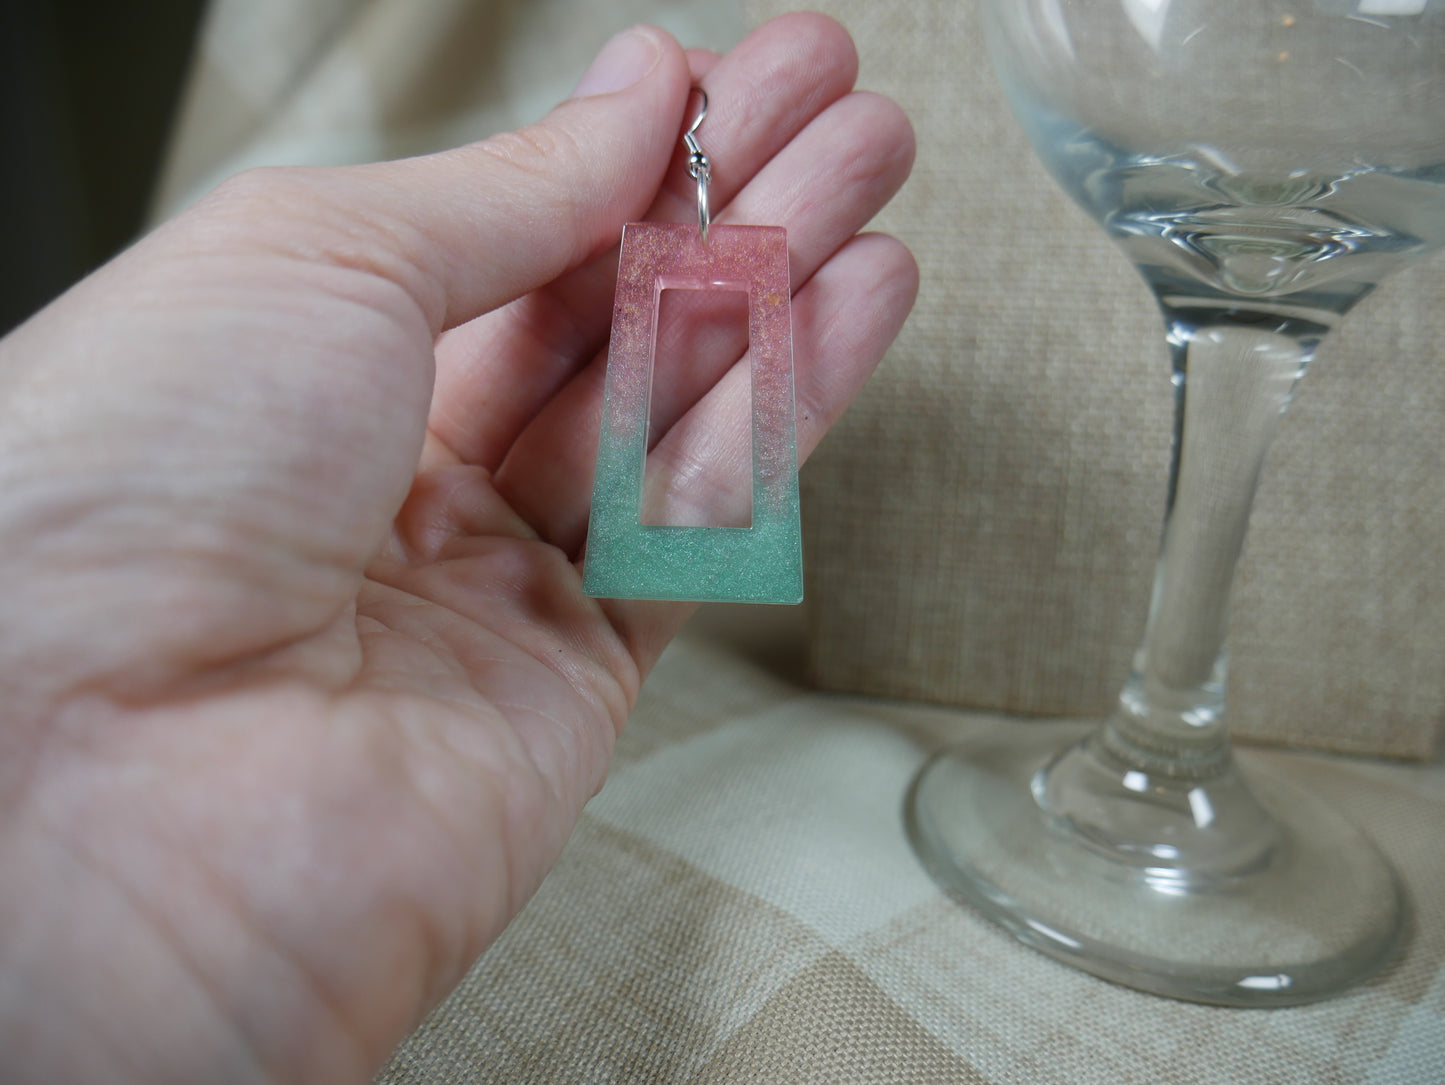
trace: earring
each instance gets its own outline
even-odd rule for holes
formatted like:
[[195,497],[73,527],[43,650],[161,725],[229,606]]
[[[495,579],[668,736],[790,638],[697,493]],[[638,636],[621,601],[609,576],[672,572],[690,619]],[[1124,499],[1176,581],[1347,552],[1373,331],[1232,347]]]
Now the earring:
[[[683,137],[689,153],[688,168],[697,185],[698,225],[646,222],[625,224],[622,238],[583,581],[587,595],[620,598],[798,604],[803,596],[800,511],[798,492],[789,266],[786,232],[781,226],[711,225],[708,191],[712,165],[695,136],[707,112],[707,96],[699,90],[703,105]],[[683,526],[643,523],[643,488],[661,301],[663,290],[736,291],[747,295],[751,383],[752,519],[748,527]]]

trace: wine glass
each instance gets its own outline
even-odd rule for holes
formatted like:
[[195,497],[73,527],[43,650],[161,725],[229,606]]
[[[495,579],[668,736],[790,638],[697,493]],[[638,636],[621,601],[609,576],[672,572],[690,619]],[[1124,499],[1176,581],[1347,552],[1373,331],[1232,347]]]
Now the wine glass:
[[1361,980],[1390,958],[1405,922],[1405,902],[1398,879],[1373,844],[1322,797],[1305,793],[1259,764],[1239,768],[1225,729],[1225,640],[1229,590],[1265,454],[1297,380],[1329,331],[1385,277],[1445,243],[1445,0],[987,0],[990,52],[1011,104],[1046,167],[1138,267],[1162,310],[1177,404],[1164,534],[1145,634],[1113,714],[1061,750],[1026,727],[944,751],[927,762],[909,792],[909,836],[928,869],[945,887],[1030,945],[1103,977],[1154,993],[1227,1005],[1284,1005],[1319,999]]

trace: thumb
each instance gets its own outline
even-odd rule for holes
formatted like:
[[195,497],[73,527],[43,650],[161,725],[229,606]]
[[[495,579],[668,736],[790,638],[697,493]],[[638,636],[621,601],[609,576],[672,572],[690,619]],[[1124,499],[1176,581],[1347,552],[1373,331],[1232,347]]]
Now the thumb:
[[275,239],[308,257],[375,270],[399,283],[425,313],[433,334],[468,320],[548,282],[616,243],[623,222],[640,217],[655,197],[675,147],[691,82],[683,48],[665,30],[641,25],[619,33],[604,46],[569,99],[536,124],[446,152],[374,165],[258,172],[250,178],[272,213],[251,219],[271,222]]
[[542,285],[615,243],[624,222],[641,216],[653,200],[675,148],[690,81],[687,57],[675,39],[656,27],[638,26],[619,33],[602,48],[570,99],[537,124],[447,153],[372,167],[380,182],[369,213],[404,224],[407,251],[399,254],[422,275],[413,296],[423,303],[435,330],[461,323]]

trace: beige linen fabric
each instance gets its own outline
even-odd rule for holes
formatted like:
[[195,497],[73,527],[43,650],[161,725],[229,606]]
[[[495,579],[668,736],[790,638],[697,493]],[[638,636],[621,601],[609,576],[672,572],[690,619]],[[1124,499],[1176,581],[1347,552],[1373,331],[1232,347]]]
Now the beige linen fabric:
[[[817,6],[850,26],[862,54],[861,83],[902,101],[919,133],[919,156],[913,179],[878,223],[912,245],[924,272],[920,302],[885,366],[803,473],[814,677],[826,688],[1029,713],[1099,715],[1112,704],[1142,630],[1162,514],[1172,406],[1161,327],[1146,288],[1108,241],[1045,175],[1008,113],[988,67],[974,0],[822,0]],[[1438,259],[1398,276],[1356,310],[1306,375],[1269,460],[1238,579],[1230,640],[1231,716],[1235,735],[1344,750],[1427,758],[1445,713],[1445,483],[1439,437],[1445,417],[1445,265]],[[754,22],[786,9],[787,0],[747,0]]]
[[685,42],[725,50],[742,35],[738,0],[404,0],[213,0],[206,14],[176,132],[154,203],[158,218],[174,212],[229,175],[248,166],[344,164],[430,152],[531,123],[568,94],[596,52],[612,34],[640,20],[663,26]]
[[1237,1082],[1409,1085],[1445,1081],[1445,836],[1445,774],[1441,768],[1351,761],[1316,754],[1256,753],[1311,789],[1324,791],[1383,846],[1403,872],[1416,909],[1414,935],[1405,953],[1383,976],[1350,994],[1314,1006],[1272,1011],[1231,1010],[1162,1000],[1096,980],[1025,948],[942,896],[913,857],[904,834],[901,797],[927,753],[960,732],[1032,726],[984,715],[808,692],[695,635],[685,635],[660,662],[619,745],[616,769],[540,892],[454,993],[397,1051],[378,1081],[387,1085],[666,1083],[680,1085],[1028,1082],[1032,1085],[1232,1085]]

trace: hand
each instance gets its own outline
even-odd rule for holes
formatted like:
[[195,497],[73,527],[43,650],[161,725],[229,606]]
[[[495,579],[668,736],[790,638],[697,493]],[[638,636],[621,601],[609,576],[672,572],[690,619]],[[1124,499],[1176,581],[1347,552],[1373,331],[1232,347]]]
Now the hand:
[[[365,1081],[424,1012],[449,991],[539,884],[605,769],[646,671],[689,612],[683,605],[589,600],[579,582],[619,228],[637,217],[693,221],[696,195],[677,148],[694,78],[712,97],[702,140],[714,162],[713,206],[720,220],[785,225],[792,249],[800,454],[812,448],[876,364],[909,310],[918,281],[910,255],[889,237],[855,235],[904,181],[914,153],[910,126],[892,102],[850,90],[857,62],[845,32],[822,16],[792,16],[760,29],[725,57],[686,52],[659,30],[635,30],[611,42],[574,97],[534,128],[427,158],[352,168],[264,170],[239,177],[96,273],[0,344],[0,1079],[33,1082]],[[701,441],[729,406],[677,374],[656,400],[665,457],[698,460],[698,492],[726,492],[738,468],[711,463]]]

